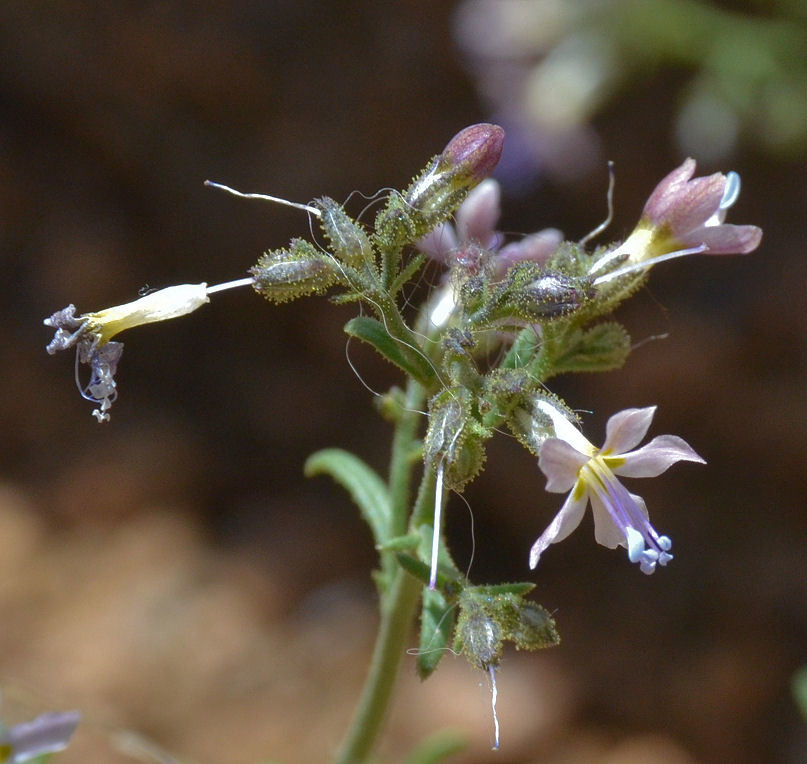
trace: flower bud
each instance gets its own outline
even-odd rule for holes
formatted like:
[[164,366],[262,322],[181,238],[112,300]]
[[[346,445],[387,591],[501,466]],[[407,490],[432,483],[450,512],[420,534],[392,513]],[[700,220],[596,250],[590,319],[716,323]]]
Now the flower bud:
[[457,177],[466,177],[469,189],[489,176],[498,163],[502,153],[505,131],[498,125],[487,123],[478,123],[465,128],[456,134],[448,143],[440,156],[440,163],[447,168],[451,168]]
[[484,609],[470,597],[462,601],[461,612],[457,625],[456,637],[463,653],[472,665],[486,671],[491,666],[497,666],[500,660],[503,648],[502,634],[500,626]]
[[453,137],[440,155],[434,158],[427,168],[409,187],[404,193],[404,199],[408,206],[422,214],[427,224],[425,233],[447,217],[460,203],[469,190],[475,187],[492,172],[501,157],[505,131],[497,125],[481,123],[466,128]]
[[524,261],[513,265],[507,272],[506,277],[487,297],[483,305],[470,316],[470,321],[477,326],[507,323],[514,325],[551,319],[569,314],[593,296],[589,280],[571,276],[563,273],[546,270],[536,262]]

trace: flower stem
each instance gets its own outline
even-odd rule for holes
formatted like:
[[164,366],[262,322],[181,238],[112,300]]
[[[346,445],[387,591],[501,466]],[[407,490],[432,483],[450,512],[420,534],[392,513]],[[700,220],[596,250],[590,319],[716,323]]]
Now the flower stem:
[[382,605],[382,616],[369,673],[352,723],[336,757],[338,764],[358,764],[365,761],[370,753],[383,724],[396,682],[399,665],[402,659],[421,590],[421,583],[399,567],[396,572],[392,584]]
[[[391,552],[386,551],[382,553],[382,569],[391,573],[391,583],[383,593],[380,605],[381,620],[369,672],[353,719],[336,757],[338,764],[357,764],[367,759],[380,732],[392,697],[401,661],[419,600],[422,585],[400,567]],[[391,456],[389,484],[392,508],[391,526],[398,535],[406,531],[410,508],[412,473],[417,443],[417,432],[425,397],[423,389],[416,381],[409,379],[402,410],[396,424]]]

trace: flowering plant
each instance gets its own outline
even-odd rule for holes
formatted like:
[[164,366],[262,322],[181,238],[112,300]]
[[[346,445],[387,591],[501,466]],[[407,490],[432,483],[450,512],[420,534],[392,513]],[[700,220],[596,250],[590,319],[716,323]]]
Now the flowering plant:
[[[506,641],[530,651],[558,644],[557,626],[548,612],[525,596],[535,587],[532,581],[475,586],[456,564],[442,534],[442,518],[449,491],[459,492],[483,470],[486,442],[505,428],[536,456],[550,492],[570,492],[560,511],[524,557],[534,569],[546,548],[564,538],[578,525],[589,501],[593,508],[596,541],[608,547],[622,546],[645,574],[671,562],[671,541],[652,527],[645,504],[616,478],[656,477],[677,461],[704,461],[682,438],[660,435],[639,449],[656,408],[627,409],[610,417],[604,445],[598,449],[582,435],[574,410],[545,386],[558,373],[620,368],[631,349],[627,332],[617,321],[601,319],[640,287],[654,264],[691,253],[748,253],[758,246],[762,232],[754,226],[727,226],[722,220],[740,190],[736,173],[692,179],[696,164],[690,159],[661,182],[651,196],[635,230],[622,245],[587,249],[587,240],[565,243],[557,230],[548,229],[509,243],[497,229],[500,195],[496,182],[487,178],[500,157],[505,132],[497,125],[477,124],[460,131],[404,191],[390,191],[371,228],[351,218],[340,204],[325,196],[301,207],[317,220],[327,243],[323,247],[300,238],[262,255],[246,278],[209,288],[205,283],[168,287],[121,306],[79,315],[72,304],[44,321],[56,331],[47,351],[77,348],[77,363],[90,366],[90,381],[78,389],[97,406],[93,414],[104,423],[118,391],[114,377],[124,346],[111,338],[130,327],[185,315],[208,303],[211,293],[246,285],[274,304],[330,290],[336,302],[361,302],[372,314],[353,317],[344,328],[348,335],[367,343],[404,373],[407,384],[382,396],[380,410],[395,427],[389,477],[384,479],[352,453],[328,448],[308,458],[306,474],[328,474],[349,491],[372,533],[380,557],[375,579],[379,593],[381,624],[367,682],[353,722],[337,757],[342,762],[367,761],[382,723],[414,617],[419,607],[421,628],[416,670],[425,679],[451,647],[490,676],[497,747],[496,673]],[[444,277],[412,320],[405,315],[400,294],[430,258],[445,265]]]

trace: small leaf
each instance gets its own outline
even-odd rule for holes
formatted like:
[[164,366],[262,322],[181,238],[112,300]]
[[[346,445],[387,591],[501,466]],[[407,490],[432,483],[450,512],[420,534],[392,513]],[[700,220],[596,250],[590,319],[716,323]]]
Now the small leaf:
[[615,322],[608,322],[596,326],[586,331],[576,330],[568,335],[562,344],[563,351],[551,359],[552,374],[571,372],[596,372],[617,369],[622,367],[630,351],[630,338],[625,328]]
[[419,252],[403,267],[391,285],[389,289],[390,294],[394,296],[403,288],[417,272],[426,260],[426,256]]
[[383,546],[389,538],[391,503],[386,484],[369,466],[355,455],[340,449],[324,449],[311,455],[305,463],[304,472],[307,477],[326,473],[349,492],[353,500],[359,508],[365,521],[370,525],[376,546]]
[[[425,585],[429,585],[430,573],[430,566],[416,557],[404,551],[396,553],[397,561],[405,571]],[[436,584],[438,588],[453,596],[461,591],[462,585],[459,576],[455,569],[448,568],[441,559],[439,564]],[[429,535],[431,532],[431,526],[421,526],[428,529]]]
[[358,316],[348,321],[344,328],[346,333],[372,345],[382,356],[402,370],[407,374],[428,387],[434,378],[435,373],[431,365],[418,349],[407,345],[391,337],[381,322],[370,317],[364,316]]
[[794,674],[792,678],[792,689],[794,698],[803,718],[807,721],[807,666],[801,666]]
[[456,606],[447,602],[445,597],[441,591],[424,588],[421,616],[421,628],[419,649],[417,659],[417,670],[421,679],[427,679],[435,669],[447,650],[454,627]]

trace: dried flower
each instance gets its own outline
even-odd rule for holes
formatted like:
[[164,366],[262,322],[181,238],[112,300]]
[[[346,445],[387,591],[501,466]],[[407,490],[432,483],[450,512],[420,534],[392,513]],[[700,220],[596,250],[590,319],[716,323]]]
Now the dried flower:
[[627,409],[612,416],[607,423],[605,444],[599,449],[592,445],[562,413],[548,402],[544,401],[537,405],[552,420],[556,437],[547,439],[540,448],[539,465],[547,477],[546,491],[562,493],[569,490],[569,495],[555,518],[534,544],[530,553],[530,567],[535,568],[541,555],[548,546],[564,539],[579,525],[589,500],[593,511],[596,541],[609,548],[621,546],[627,549],[630,562],[639,562],[641,571],[647,574],[653,573],[657,565],[665,565],[673,558],[669,552],[672,543],[668,536],[659,535],[650,523],[647,510],[642,498],[627,491],[616,477],[656,477],[680,460],[706,463],[683,439],[672,435],[658,436],[641,448],[635,448],[645,435],[657,408]]
[[92,413],[99,422],[109,421],[109,410],[117,395],[116,383],[114,377],[123,349],[123,343],[109,341],[119,332],[140,325],[168,320],[191,313],[209,301],[209,294],[226,289],[254,284],[251,277],[209,287],[204,283],[173,286],[150,293],[132,302],[76,317],[74,305],[70,305],[44,320],[44,325],[57,329],[46,349],[49,355],[73,347],[77,347],[77,363],[90,365],[91,372],[90,381],[84,386],[76,379],[77,385],[83,397],[100,405]]

